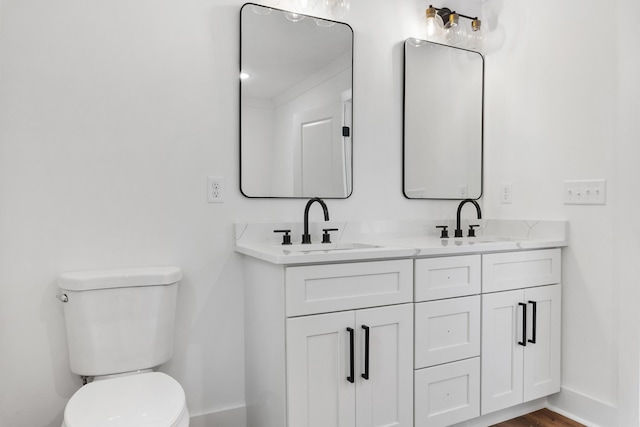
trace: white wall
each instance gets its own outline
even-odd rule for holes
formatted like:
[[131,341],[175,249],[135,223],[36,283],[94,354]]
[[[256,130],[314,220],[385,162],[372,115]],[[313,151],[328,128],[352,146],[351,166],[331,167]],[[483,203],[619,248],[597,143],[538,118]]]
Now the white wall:
[[[637,269],[639,230],[635,215],[639,207],[636,186],[640,182],[638,136],[638,76],[640,56],[637,52],[638,34],[633,28],[611,26],[585,25],[602,5],[595,0],[558,2],[542,1],[507,2],[498,0],[484,2],[485,12],[497,12],[506,34],[504,47],[486,57],[485,211],[490,218],[565,218],[570,220],[570,246],[563,255],[563,393],[550,400],[551,404],[594,425],[627,427],[638,425],[638,351],[639,331]],[[572,206],[563,204],[563,180],[602,178],[608,179],[607,206]],[[613,16],[625,21],[638,12],[637,2],[621,0],[607,4]],[[513,183],[513,205],[502,205],[498,197],[501,183]]]
[[[243,308],[239,256],[233,252],[233,221],[302,220],[304,200],[258,200],[242,198],[238,188],[238,30],[240,0],[1,0],[0,159],[0,290],[0,425],[14,427],[59,426],[66,401],[81,385],[68,368],[62,306],[56,299],[56,277],[61,271],[130,265],[177,264],[185,269],[179,304],[175,355],[164,369],[183,383],[191,412],[196,415],[243,405]],[[354,0],[348,18],[355,32],[354,139],[354,193],[350,199],[327,201],[333,219],[453,218],[456,203],[405,200],[401,192],[402,40],[414,34],[424,5],[416,1]],[[219,205],[206,203],[206,175],[226,176],[226,203]]]
[[61,304],[55,299],[57,274],[64,270],[130,265],[175,264],[184,267],[184,279],[180,294],[175,357],[164,369],[177,377],[185,387],[189,405],[195,414],[243,404],[242,343],[242,293],[236,256],[231,252],[234,205],[206,205],[206,174],[228,175],[230,199],[237,198],[237,58],[237,6],[218,2],[65,0],[60,2],[22,0],[2,2],[2,79],[0,87],[0,285],[4,294],[0,301],[1,355],[0,426],[59,426],[65,402],[79,386],[79,380],[69,372]]
[[[613,231],[616,238],[616,262],[614,266],[614,276],[618,286],[619,333],[618,374],[619,381],[618,388],[619,426],[639,426],[639,409],[640,311],[637,304],[640,300],[639,271],[638,260],[640,256],[640,223],[637,219],[637,213],[640,209],[637,186],[640,181],[640,169],[637,164],[640,157],[640,121],[637,116],[640,109],[640,55],[637,48],[640,36],[631,26],[620,26],[618,32],[618,101],[617,142],[614,148],[616,170],[615,175],[618,186],[616,190],[616,207]],[[640,3],[632,0],[618,0],[618,19],[625,21],[640,13]]]

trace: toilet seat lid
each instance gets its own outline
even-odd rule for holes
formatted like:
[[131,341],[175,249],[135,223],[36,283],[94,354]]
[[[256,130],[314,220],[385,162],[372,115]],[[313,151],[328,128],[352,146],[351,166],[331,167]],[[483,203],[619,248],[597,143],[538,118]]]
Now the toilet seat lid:
[[67,427],[120,427],[173,426],[182,414],[186,406],[184,392],[179,383],[168,375],[158,372],[150,372],[92,382],[84,386],[73,395],[66,407],[64,415],[64,420]]

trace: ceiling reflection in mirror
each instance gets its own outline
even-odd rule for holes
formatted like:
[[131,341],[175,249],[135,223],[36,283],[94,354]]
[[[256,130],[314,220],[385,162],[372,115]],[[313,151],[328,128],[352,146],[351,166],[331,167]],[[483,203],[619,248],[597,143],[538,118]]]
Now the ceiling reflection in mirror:
[[248,197],[305,198],[309,197],[346,198],[352,193],[352,99],[353,31],[346,24],[248,3],[241,8],[240,86],[240,185],[242,193]]
[[408,39],[405,43],[404,131],[404,167],[403,188],[406,198],[447,199],[478,199],[482,193],[483,100],[483,79],[484,61],[482,55],[476,52],[416,39]]

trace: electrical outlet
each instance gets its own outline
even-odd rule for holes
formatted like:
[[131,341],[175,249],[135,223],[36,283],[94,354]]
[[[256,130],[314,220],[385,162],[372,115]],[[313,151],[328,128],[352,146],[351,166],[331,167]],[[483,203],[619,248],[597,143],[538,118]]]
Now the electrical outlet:
[[208,203],[224,203],[224,191],[225,187],[224,182],[224,177],[218,176],[207,176],[207,199]]
[[597,205],[606,205],[606,179],[596,179],[594,180],[574,180],[564,181],[564,204],[570,204]]
[[512,202],[512,184],[510,183],[503,183],[502,185],[501,198],[501,203],[504,204],[511,204]]

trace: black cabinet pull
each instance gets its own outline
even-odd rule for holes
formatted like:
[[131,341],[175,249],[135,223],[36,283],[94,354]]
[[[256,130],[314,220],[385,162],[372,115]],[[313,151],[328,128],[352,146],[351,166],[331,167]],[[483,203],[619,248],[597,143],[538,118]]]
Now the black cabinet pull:
[[362,325],[362,329],[364,329],[365,333],[365,352],[364,369],[364,373],[360,375],[366,380],[369,380],[369,359],[370,355],[369,351],[370,335],[370,329],[367,325]]
[[346,328],[350,336],[349,339],[350,353],[349,357],[350,361],[350,375],[346,378],[350,383],[354,383],[355,380],[354,375],[354,329],[349,327]]
[[523,303],[518,303],[519,306],[522,306],[523,310],[522,332],[522,341],[518,341],[518,344],[526,347],[526,331],[527,329],[526,325],[527,317],[526,313],[527,309],[527,304]]
[[537,302],[535,301],[531,301],[531,300],[527,302],[532,305],[533,312],[532,313],[532,338],[527,341],[534,344],[536,344],[536,340],[537,318]]

